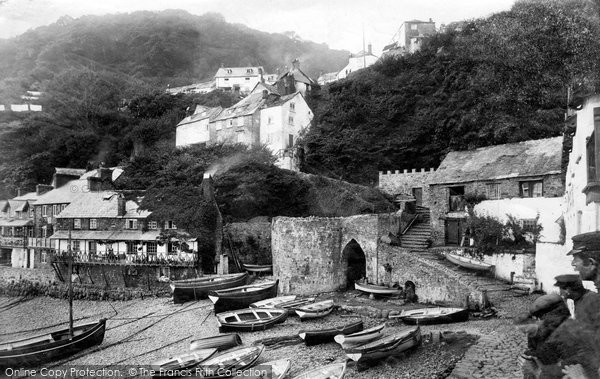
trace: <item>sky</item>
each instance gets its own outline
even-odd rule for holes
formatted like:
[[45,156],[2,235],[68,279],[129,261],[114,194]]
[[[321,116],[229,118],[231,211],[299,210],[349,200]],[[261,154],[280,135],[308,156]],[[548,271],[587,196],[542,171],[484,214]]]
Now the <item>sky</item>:
[[53,23],[62,16],[67,15],[75,18],[90,14],[98,15],[133,12],[139,10],[157,11],[167,9],[182,9],[197,15],[212,12],[221,13],[228,22],[244,24],[251,28],[273,33],[293,30],[303,39],[321,43],[327,43],[329,47],[357,52],[363,48],[363,29],[366,43],[372,43],[374,53],[378,52],[389,43],[403,21],[416,19],[426,21],[431,18],[438,26],[455,21],[483,17],[499,11],[509,10],[515,0],[317,0],[126,0],[0,0],[0,38],[9,38],[23,33],[29,29]]

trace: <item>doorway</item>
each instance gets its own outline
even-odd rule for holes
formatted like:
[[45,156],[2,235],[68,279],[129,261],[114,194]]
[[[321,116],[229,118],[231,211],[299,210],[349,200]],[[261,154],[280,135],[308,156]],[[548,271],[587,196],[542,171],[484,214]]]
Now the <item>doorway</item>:
[[366,258],[364,252],[358,243],[353,238],[345,247],[342,252],[342,256],[346,257],[347,263],[346,282],[346,286],[348,289],[353,288],[355,282],[365,277],[366,277]]
[[463,236],[465,232],[466,226],[466,219],[445,219],[445,233],[446,245],[461,245]]
[[418,187],[416,188],[412,188],[412,192],[413,196],[416,200],[416,204],[417,206],[421,206],[422,204],[422,188]]

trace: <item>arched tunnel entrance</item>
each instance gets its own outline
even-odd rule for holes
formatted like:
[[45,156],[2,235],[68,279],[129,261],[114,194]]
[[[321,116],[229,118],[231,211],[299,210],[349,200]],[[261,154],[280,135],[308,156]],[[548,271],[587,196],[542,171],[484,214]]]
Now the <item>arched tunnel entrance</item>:
[[353,238],[344,248],[342,252],[342,256],[346,257],[347,262],[346,281],[346,289],[352,289],[355,281],[359,280],[366,277],[366,258],[362,248]]

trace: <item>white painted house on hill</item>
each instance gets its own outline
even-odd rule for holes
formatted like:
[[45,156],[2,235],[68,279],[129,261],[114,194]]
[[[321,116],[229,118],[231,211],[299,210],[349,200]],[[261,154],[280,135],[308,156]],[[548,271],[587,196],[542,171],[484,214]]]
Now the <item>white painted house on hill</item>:
[[350,54],[348,64],[341,70],[337,73],[336,78],[338,80],[346,78],[350,73],[355,72],[359,70],[370,66],[376,62],[379,58],[372,54],[372,47],[370,43],[366,52],[363,50],[356,54]]
[[180,122],[177,128],[176,146],[181,147],[196,143],[241,143],[251,146],[266,144],[278,158],[277,166],[295,171],[294,157],[295,151],[294,147],[301,131],[309,126],[313,115],[302,94],[298,92],[282,96],[278,90],[272,86],[258,82],[250,94],[232,106],[219,112],[216,108],[197,108],[195,114],[186,118]]
[[217,89],[229,90],[233,90],[237,87],[240,92],[250,92],[256,85],[262,81],[264,70],[260,65],[255,67],[220,67],[215,76],[215,85]]

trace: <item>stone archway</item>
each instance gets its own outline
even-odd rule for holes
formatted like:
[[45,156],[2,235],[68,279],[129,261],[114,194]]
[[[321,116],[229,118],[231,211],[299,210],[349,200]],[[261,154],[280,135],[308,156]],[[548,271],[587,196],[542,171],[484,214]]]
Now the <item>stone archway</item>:
[[354,282],[363,278],[366,277],[366,256],[363,250],[359,244],[355,239],[351,239],[346,245],[342,251],[342,257],[345,257],[344,262],[346,266],[346,289],[352,289]]

